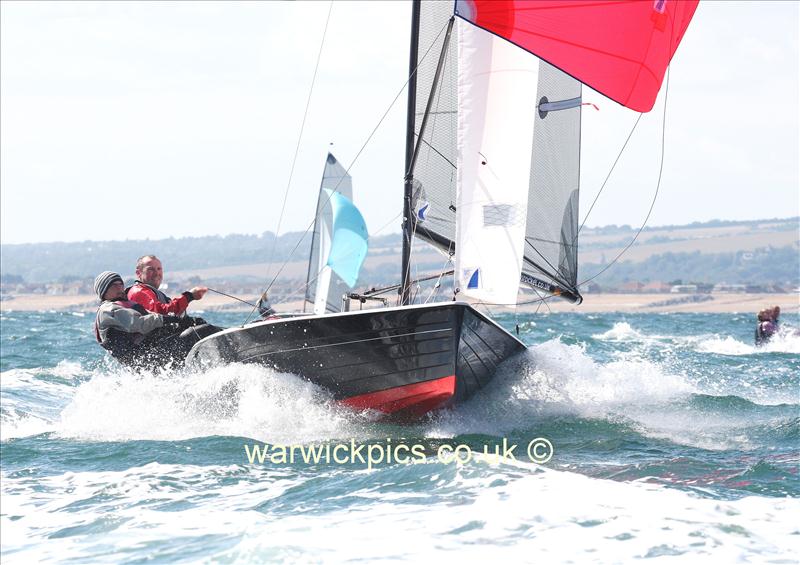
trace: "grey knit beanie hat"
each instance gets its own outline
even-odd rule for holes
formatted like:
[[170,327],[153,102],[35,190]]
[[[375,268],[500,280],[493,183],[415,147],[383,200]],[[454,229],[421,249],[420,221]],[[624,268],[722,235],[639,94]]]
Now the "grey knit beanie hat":
[[94,290],[100,299],[102,300],[104,295],[108,289],[115,281],[124,282],[121,276],[117,273],[109,271],[105,271],[97,276],[94,282]]

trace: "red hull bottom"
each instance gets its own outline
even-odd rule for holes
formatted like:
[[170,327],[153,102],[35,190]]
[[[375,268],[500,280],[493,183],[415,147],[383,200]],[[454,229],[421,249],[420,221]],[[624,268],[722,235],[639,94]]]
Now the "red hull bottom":
[[455,393],[456,377],[452,375],[425,382],[411,384],[352,397],[342,400],[343,404],[358,410],[371,409],[390,415],[419,416],[443,406],[447,404]]

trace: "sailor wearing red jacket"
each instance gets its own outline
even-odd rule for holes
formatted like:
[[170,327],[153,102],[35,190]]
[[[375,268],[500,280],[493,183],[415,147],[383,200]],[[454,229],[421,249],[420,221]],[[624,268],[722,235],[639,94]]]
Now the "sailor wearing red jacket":
[[179,316],[183,316],[191,300],[201,300],[208,289],[202,286],[195,287],[176,298],[171,299],[159,289],[163,279],[163,268],[159,259],[153,255],[146,255],[138,259],[135,272],[137,277],[135,284],[127,290],[128,299],[139,304],[148,311],[161,314],[169,314]]

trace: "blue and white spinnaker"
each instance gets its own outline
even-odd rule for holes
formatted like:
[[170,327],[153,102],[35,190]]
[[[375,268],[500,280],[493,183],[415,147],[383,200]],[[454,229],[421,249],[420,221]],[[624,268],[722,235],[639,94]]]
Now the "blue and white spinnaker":
[[366,256],[368,248],[368,231],[362,215],[355,205],[347,198],[341,194],[327,189],[323,190],[329,197],[333,215],[331,243],[326,263],[337,275],[351,287],[356,284],[360,269]]
[[304,311],[310,302],[316,314],[341,311],[343,307],[343,297],[356,283],[359,271],[367,251],[367,231],[363,218],[352,202],[352,178],[330,152],[327,157],[319,192],[309,261]]

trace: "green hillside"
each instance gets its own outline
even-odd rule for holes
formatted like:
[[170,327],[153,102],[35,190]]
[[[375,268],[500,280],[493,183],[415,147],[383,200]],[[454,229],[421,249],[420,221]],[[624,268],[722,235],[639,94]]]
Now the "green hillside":
[[[717,220],[680,226],[648,227],[614,265],[596,279],[603,286],[632,281],[657,281],[686,280],[711,283],[718,282],[793,285],[800,285],[800,218],[795,218],[736,222]],[[39,283],[85,279],[105,270],[114,270],[132,275],[137,257],[146,254],[156,254],[162,259],[168,272],[187,271],[269,263],[271,257],[274,263],[305,261],[309,254],[310,237],[300,232],[287,233],[276,239],[272,232],[259,235],[237,235],[163,239],[159,240],[91,241],[68,243],[6,244],[0,246],[0,266],[3,282],[20,282]],[[585,229],[580,236],[580,280],[586,279],[605,268],[632,240],[638,231],[628,225]],[[388,259],[375,264],[368,261],[364,271],[374,283],[395,283],[399,276],[400,233],[370,238],[370,257],[382,256]],[[441,268],[441,261],[429,254],[418,267],[423,271]]]

